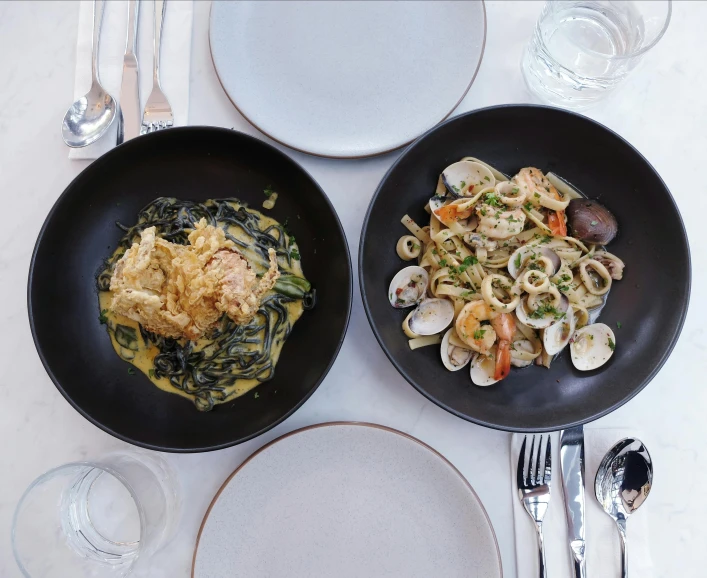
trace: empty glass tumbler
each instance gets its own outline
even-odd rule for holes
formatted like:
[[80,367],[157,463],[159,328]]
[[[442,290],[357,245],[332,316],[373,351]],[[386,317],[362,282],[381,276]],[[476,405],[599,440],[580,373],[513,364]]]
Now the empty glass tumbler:
[[522,72],[529,90],[542,100],[558,106],[575,109],[586,108],[613,91],[637,65],[645,53],[658,43],[667,29],[671,17],[672,3],[668,0],[591,0],[579,1],[559,0],[546,2],[537,22],[533,36],[525,50],[522,61]]
[[86,578],[121,577],[129,574],[138,559],[154,553],[172,537],[178,520],[180,502],[177,482],[167,463],[158,456],[140,452],[110,454],[100,461],[70,463],[53,469],[36,479],[27,489],[18,504],[13,521],[12,536],[13,552],[20,569],[27,578]]

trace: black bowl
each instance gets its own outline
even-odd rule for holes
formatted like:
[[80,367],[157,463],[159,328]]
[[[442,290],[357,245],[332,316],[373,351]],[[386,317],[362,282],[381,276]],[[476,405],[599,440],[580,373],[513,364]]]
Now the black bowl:
[[[690,283],[690,262],[688,242],[678,209],[664,182],[640,153],[618,135],[586,117],[553,108],[523,105],[486,108],[456,117],[429,131],[406,149],[381,182],[371,202],[362,230],[359,258],[360,283],[366,315],[381,346],[400,373],[427,398],[457,416],[487,426],[510,431],[549,431],[589,422],[616,409],[643,389],[665,362],[679,336],[688,306]],[[526,165],[558,173],[590,197],[604,203],[619,219],[619,235],[607,248],[626,262],[625,277],[613,285],[607,304],[598,320],[614,328],[617,344],[611,361],[598,370],[582,373],[573,368],[567,350],[547,368],[512,369],[510,377],[488,388],[472,385],[468,371],[448,372],[442,365],[438,346],[411,351],[400,326],[408,311],[391,308],[386,296],[393,275],[406,264],[396,256],[395,243],[407,231],[398,221],[406,213],[423,224],[428,218],[422,207],[433,193],[441,170],[465,156],[476,156],[510,175]]]
[[[30,325],[40,358],[57,388],[82,415],[107,432],[127,442],[152,449],[177,452],[207,451],[234,445],[265,432],[289,416],[314,392],[329,370],[341,346],[349,319],[352,294],[352,270],[346,239],[335,210],[320,187],[299,165],[274,147],[247,135],[226,129],[191,127],[165,130],[131,140],[92,163],[66,189],[49,214],[40,233],[31,262],[28,295]],[[270,184],[280,193],[275,209],[267,213],[282,222],[289,218],[289,227],[297,239],[305,273],[317,291],[317,305],[297,322],[279,360],[275,377],[252,392],[203,414],[189,400],[161,391],[141,373],[128,374],[129,365],[115,354],[105,327],[100,324],[95,277],[105,259],[112,253],[123,233],[114,223],[134,224],[138,211],[157,197],[168,196],[188,200],[236,197],[259,209],[264,199],[263,189]]]

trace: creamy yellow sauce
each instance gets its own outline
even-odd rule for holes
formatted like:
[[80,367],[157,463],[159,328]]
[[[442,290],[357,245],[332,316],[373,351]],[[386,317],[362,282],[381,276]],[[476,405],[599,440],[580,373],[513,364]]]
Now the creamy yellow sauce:
[[[141,333],[139,324],[135,321],[111,311],[112,291],[99,291],[99,301],[102,321],[106,324],[115,351],[121,358],[130,363],[144,374],[158,387],[164,391],[190,399],[196,403],[198,396],[173,385],[167,377],[158,378],[155,374],[155,358],[161,351],[154,343],[146,342]],[[270,371],[256,378],[243,378],[238,376],[239,370],[234,366],[230,372],[229,384],[219,383],[223,388],[223,392],[212,398],[215,404],[225,403],[243,395],[271,377],[286,339],[292,327],[302,314],[304,309],[302,298],[285,303],[286,318],[273,338],[269,356],[272,366]],[[251,236],[239,226],[229,225],[226,230],[235,238],[250,244],[248,248],[238,248],[258,275],[265,273],[268,267],[267,263],[259,253],[253,248]],[[290,265],[284,257],[277,257],[280,271],[304,278],[300,261],[296,259],[291,260]],[[116,340],[116,328],[121,325],[133,329],[137,338],[137,342],[131,342],[129,349]],[[203,351],[210,355],[219,347],[218,341],[208,337],[203,337],[193,343],[193,352]],[[259,229],[264,232],[268,227],[280,225],[275,220],[255,210],[248,208],[248,212],[259,215]],[[263,339],[255,339],[256,343],[245,343],[240,345],[246,356],[248,351],[257,352],[263,349]],[[117,257],[124,249],[120,248],[114,253],[113,258]],[[236,202],[229,202],[235,208],[241,207]],[[182,345],[187,344],[187,339],[178,341]],[[265,333],[264,327],[258,335],[262,337]],[[275,293],[274,288],[264,298]],[[259,312],[257,319],[265,319]]]

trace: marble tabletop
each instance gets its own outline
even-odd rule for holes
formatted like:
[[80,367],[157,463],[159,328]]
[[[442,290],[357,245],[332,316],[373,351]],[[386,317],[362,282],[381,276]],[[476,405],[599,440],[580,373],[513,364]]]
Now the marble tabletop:
[[[16,502],[30,481],[54,465],[100,455],[126,446],[83,419],[55,389],[40,363],[31,339],[26,310],[26,284],[31,251],[45,216],[62,190],[89,162],[69,160],[58,127],[72,95],[79,2],[0,2],[0,194],[4,226],[0,229],[0,355],[3,372],[0,393],[0,578],[20,576],[10,551],[10,524]],[[675,2],[672,22],[664,38],[628,80],[621,92],[586,114],[623,135],[647,157],[668,184],[682,212],[692,248],[693,290],[688,317],[678,344],[662,371],[640,395],[612,414],[594,423],[599,427],[628,427],[641,431],[656,464],[655,483],[647,505],[656,578],[704,576],[702,546],[706,540],[707,501],[698,498],[698,486],[707,476],[707,386],[707,303],[707,248],[699,236],[707,217],[707,194],[700,170],[707,156],[707,122],[704,29],[706,2]],[[393,368],[374,339],[362,307],[356,281],[351,323],[341,353],[323,384],[297,413],[265,435],[233,448],[205,454],[165,456],[178,472],[184,489],[184,506],[179,532],[173,542],[135,572],[137,577],[180,578],[189,576],[196,533],[207,506],[227,475],[257,448],[284,433],[312,423],[336,420],[358,420],[380,423],[414,435],[446,455],[469,480],[484,503],[496,530],[506,577],[516,577],[509,463],[509,434],[483,428],[454,417],[421,397]],[[489,2],[486,54],[476,80],[457,112],[495,104],[529,102],[519,71],[520,55],[542,4],[537,2]],[[329,160],[317,158],[282,148],[309,171],[329,195],[342,220],[355,262],[361,224],[374,188],[400,152],[365,160]],[[268,141],[237,112],[219,86],[207,47],[209,1],[195,1],[191,82],[190,124],[232,127]]]

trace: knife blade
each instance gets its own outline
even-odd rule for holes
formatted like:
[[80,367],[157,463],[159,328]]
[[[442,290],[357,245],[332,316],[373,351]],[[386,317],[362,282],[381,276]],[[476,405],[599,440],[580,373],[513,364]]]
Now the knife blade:
[[136,55],[137,41],[137,32],[139,13],[139,0],[128,0],[128,21],[125,53],[123,61],[123,67],[120,97],[120,106],[122,114],[123,140],[128,140],[139,135],[141,123],[139,89],[139,69]]
[[569,547],[574,569],[574,578],[586,578],[585,544],[585,526],[586,522],[585,513],[584,434],[582,426],[560,431],[560,453],[562,480],[566,516],[569,540]]

